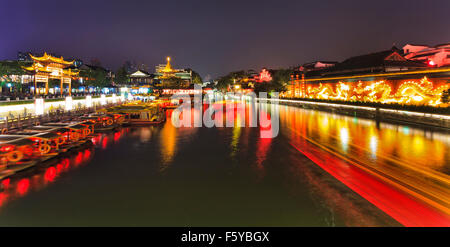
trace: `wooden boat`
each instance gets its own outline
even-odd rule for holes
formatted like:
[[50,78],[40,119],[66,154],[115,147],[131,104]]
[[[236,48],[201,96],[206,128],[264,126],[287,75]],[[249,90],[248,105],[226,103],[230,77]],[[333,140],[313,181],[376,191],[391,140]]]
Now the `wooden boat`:
[[[20,135],[26,135],[30,139],[34,139],[35,141],[39,141],[50,145],[53,152],[58,154],[66,151],[72,148],[80,145],[79,141],[72,140],[70,137],[71,130],[68,128],[57,128],[45,129],[44,133],[42,128],[39,130],[26,129],[19,132],[15,132],[15,134]],[[46,126],[41,126],[44,127]]]
[[35,165],[38,161],[39,156],[35,147],[36,143],[32,140],[28,139],[27,136],[17,135],[0,135],[0,178],[4,177],[9,176],[15,173],[29,168]]
[[79,117],[78,120],[93,124],[96,131],[99,132],[109,131],[117,128],[121,126],[122,126],[125,117],[121,114],[101,114],[95,113],[97,114],[92,114],[84,116]]
[[127,104],[106,109],[101,110],[102,113],[109,114],[120,114],[124,116],[124,123],[132,125],[148,125],[159,124],[165,121],[165,117],[164,110],[159,107],[159,104],[155,103],[149,103],[137,102],[139,103],[134,102],[134,103]]
[[77,122],[63,123],[49,123],[42,125],[30,127],[19,131],[15,131],[14,134],[0,135],[0,179],[10,176],[18,172],[29,168],[33,166],[37,163],[51,159],[74,148],[78,147],[86,143],[90,143],[90,139],[94,130],[94,124],[89,122]]
[[70,130],[69,134],[68,139],[77,142],[83,142],[88,139],[90,134],[92,134],[94,130],[93,125],[86,124],[82,123],[74,123],[76,124],[70,123],[49,123],[42,125],[45,126],[57,128],[65,128]]

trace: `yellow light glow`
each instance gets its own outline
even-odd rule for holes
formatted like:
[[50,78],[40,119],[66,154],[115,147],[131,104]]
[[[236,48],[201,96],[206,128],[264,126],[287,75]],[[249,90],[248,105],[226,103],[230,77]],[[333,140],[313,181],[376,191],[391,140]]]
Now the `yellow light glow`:
[[[404,72],[387,73],[373,74],[368,74],[355,76],[351,76],[333,77],[327,78],[327,80],[339,80],[350,79],[366,77],[383,77],[387,76],[404,75],[416,74],[433,73],[450,72],[450,68],[443,68],[441,69],[435,69],[429,70],[431,69],[423,70],[419,70]],[[321,81],[325,80],[322,78],[319,78],[315,79],[304,79],[305,82]]]
[[106,105],[106,96],[103,94],[102,93],[100,100],[100,104],[102,105]]
[[87,97],[86,95],[86,107],[90,108],[91,106],[92,108],[92,96],[88,95]]
[[44,100],[43,98],[39,98],[35,100],[35,114],[38,115],[43,115],[44,113]]
[[72,97],[69,96],[65,98],[65,110],[67,111],[71,111],[73,108],[73,102]]
[[[442,104],[441,99],[442,92],[450,88],[450,84],[445,84],[435,88],[432,82],[427,79],[427,77],[425,77],[417,81],[405,81],[400,83],[396,90],[393,89],[397,88],[389,82],[383,81],[345,83],[341,82],[335,83],[330,83],[315,85],[309,85],[306,89],[306,97],[314,99],[327,99],[349,101],[362,101],[367,102],[390,103],[413,104],[421,104],[435,106]],[[291,91],[289,95],[293,95]]]

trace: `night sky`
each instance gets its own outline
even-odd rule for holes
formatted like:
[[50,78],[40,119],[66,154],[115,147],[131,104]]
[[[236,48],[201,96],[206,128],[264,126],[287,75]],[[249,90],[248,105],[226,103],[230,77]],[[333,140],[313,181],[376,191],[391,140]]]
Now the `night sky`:
[[99,59],[103,66],[115,70],[127,60],[148,64],[152,73],[156,64],[165,62],[165,56],[172,56],[174,67],[190,67],[199,72],[205,79],[214,78],[235,70],[287,67],[317,60],[340,61],[351,56],[388,49],[394,44],[400,48],[407,43],[413,43],[433,45],[450,42],[450,1],[412,1],[377,0],[367,1],[287,1],[283,0],[235,1],[180,1],[159,0],[155,1],[102,1],[88,0],[58,1],[36,0],[22,1],[0,0],[0,59],[16,59],[17,51],[48,52],[58,53],[66,57],[77,57],[88,63],[93,58]]

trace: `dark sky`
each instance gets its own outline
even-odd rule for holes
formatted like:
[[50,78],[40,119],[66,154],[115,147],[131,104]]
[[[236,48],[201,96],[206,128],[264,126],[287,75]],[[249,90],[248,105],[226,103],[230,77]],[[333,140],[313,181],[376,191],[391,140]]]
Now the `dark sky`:
[[0,0],[0,59],[15,59],[18,51],[42,52],[47,51],[70,57],[78,57],[88,62],[97,57],[104,66],[114,70],[127,60],[148,64],[152,73],[155,65],[164,62],[166,56],[172,56],[174,67],[191,67],[204,77],[208,75],[214,78],[233,70],[286,67],[316,60],[340,61],[348,57],[390,48],[394,43],[399,47],[407,43],[416,43],[433,45],[450,42],[450,1],[383,0],[361,1],[296,1],[292,0],[254,1],[239,0],[177,1],[162,0],[154,1],[115,1],[77,0],[67,1],[29,0]]

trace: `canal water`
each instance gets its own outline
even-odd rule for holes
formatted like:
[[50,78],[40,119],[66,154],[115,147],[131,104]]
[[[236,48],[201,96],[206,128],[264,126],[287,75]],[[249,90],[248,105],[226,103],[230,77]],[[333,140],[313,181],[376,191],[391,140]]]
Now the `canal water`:
[[93,145],[72,151],[65,156],[3,181],[0,193],[0,226],[400,226],[399,222],[324,169],[311,153],[325,151],[351,158],[397,176],[396,169],[403,164],[412,167],[417,171],[431,171],[437,176],[447,176],[449,172],[449,149],[450,143],[448,134],[397,125],[378,123],[368,120],[287,106],[280,106],[280,133],[274,139],[260,138],[261,129],[257,127],[212,128],[174,127],[170,120],[160,126],[133,127],[123,128],[112,133],[100,134],[93,139]]

